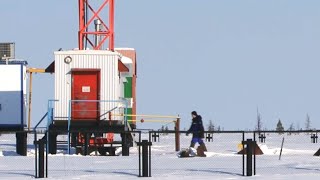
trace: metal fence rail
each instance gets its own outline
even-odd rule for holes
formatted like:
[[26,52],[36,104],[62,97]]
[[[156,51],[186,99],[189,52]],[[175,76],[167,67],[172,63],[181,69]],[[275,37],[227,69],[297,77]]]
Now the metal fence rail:
[[308,174],[312,173],[319,174],[319,169],[310,167],[306,164],[316,164],[320,165],[319,161],[318,156],[314,156],[320,147],[317,143],[317,135],[319,132],[319,130],[314,130],[312,131],[282,131],[284,132],[271,131],[253,132],[254,139],[256,139],[260,148],[264,154],[256,157],[256,163],[257,170],[256,174],[262,175],[273,174],[289,174],[293,172],[297,174]]
[[[36,167],[35,160],[36,154],[34,145],[35,131],[11,131],[9,132],[1,132],[0,139],[0,164],[1,168],[0,173],[0,179],[17,178],[31,178],[35,177],[36,170],[35,165]],[[22,139],[18,140],[19,136],[24,135],[26,139]],[[44,136],[44,134],[38,132],[38,137]],[[23,144],[26,142],[25,147]],[[18,148],[17,146],[18,143]]]
[[[113,144],[113,146],[118,146],[116,156],[102,156],[97,150],[93,149],[85,156],[77,154],[75,148],[71,147],[71,155],[68,155],[68,146],[67,141],[69,133],[87,133],[93,135],[101,132],[95,131],[64,131],[58,139],[58,149],[57,154],[52,155],[48,153],[48,147],[44,146],[44,153],[48,154],[44,157],[47,163],[39,163],[40,150],[35,144],[40,139],[47,140],[46,134],[51,133],[41,129],[30,131],[2,132],[0,138],[0,163],[1,167],[0,174],[1,179],[26,177],[24,178],[40,177],[39,165],[45,167],[41,171],[45,170],[43,176],[54,177],[69,177],[104,176],[111,177],[116,176],[120,177],[137,176],[169,177],[180,178],[188,176],[203,178],[208,178],[212,177],[221,178],[235,178],[241,176],[248,175],[248,167],[247,154],[248,140],[252,139],[256,144],[252,149],[252,169],[253,175],[266,176],[273,174],[285,175],[294,173],[301,176],[311,174],[318,174],[319,157],[313,155],[320,154],[318,140],[319,130],[311,131],[282,131],[284,132],[270,131],[205,131],[204,142],[208,150],[206,157],[178,158],[176,148],[178,137],[180,144],[180,150],[184,149],[189,147],[192,135],[186,136],[186,131],[178,131],[179,137],[176,131],[159,131],[147,130],[143,132],[139,131],[132,131],[114,132],[121,134],[125,133],[133,135],[137,144],[133,143],[131,148],[129,156],[121,156],[121,147],[123,144]],[[25,133],[27,137],[26,156],[21,156],[16,153],[16,141],[17,133]],[[143,148],[142,140],[146,140],[148,152],[147,158],[142,158],[146,148]],[[116,137],[115,141],[120,142],[122,137]],[[148,171],[142,171],[147,166]],[[280,153],[282,158],[279,160]]]
[[[209,176],[213,174],[231,174],[240,176],[244,175],[244,154],[237,154],[239,150],[237,145],[241,145],[245,138],[245,131],[223,131],[219,132],[213,131],[204,131],[205,136],[204,141],[208,150],[206,158],[199,157],[189,158],[178,158],[176,150],[176,131],[149,131],[149,139],[152,143],[152,172],[153,176],[158,176],[169,173],[172,175],[181,176],[195,175],[204,176]],[[187,149],[190,145],[192,134],[186,136],[187,131],[179,131],[180,137],[180,150]],[[228,159],[229,164],[222,163],[224,158]],[[167,158],[171,159],[170,164],[166,163]],[[208,157],[213,160],[208,161]],[[197,148],[197,144],[195,148]]]

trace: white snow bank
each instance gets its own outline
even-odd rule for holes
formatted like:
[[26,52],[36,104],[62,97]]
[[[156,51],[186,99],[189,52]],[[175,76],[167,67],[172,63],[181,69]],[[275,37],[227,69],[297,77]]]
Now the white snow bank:
[[208,158],[209,157],[222,156],[240,156],[236,153],[224,153],[210,152],[204,152]]
[[[315,152],[311,150],[307,150],[301,149],[297,150],[295,149],[291,149],[283,148],[282,150],[282,154],[286,155],[290,155],[305,154],[314,154]],[[280,155],[281,148],[280,147],[276,148],[270,148],[265,144],[258,144],[260,148],[265,155]]]

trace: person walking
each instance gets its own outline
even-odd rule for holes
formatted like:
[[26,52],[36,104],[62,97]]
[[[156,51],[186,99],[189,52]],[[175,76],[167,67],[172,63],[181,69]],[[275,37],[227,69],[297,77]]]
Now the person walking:
[[190,147],[194,148],[195,144],[198,143],[199,143],[201,149],[202,147],[203,151],[207,151],[207,149],[203,141],[204,135],[204,129],[202,121],[202,117],[199,115],[198,115],[196,111],[192,111],[191,114],[192,118],[192,122],[190,127],[186,134],[187,136],[191,133],[193,134],[191,142]]

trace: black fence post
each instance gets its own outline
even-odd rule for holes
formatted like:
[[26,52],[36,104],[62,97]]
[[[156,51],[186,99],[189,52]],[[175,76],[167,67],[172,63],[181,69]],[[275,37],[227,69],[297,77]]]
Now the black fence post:
[[[152,145],[152,142],[148,142],[148,140],[142,140],[141,144],[140,142],[138,143],[139,149],[142,147],[142,176],[139,177],[151,177],[151,157],[150,155],[151,151],[149,147]],[[139,170],[140,172],[140,168],[139,166]],[[139,175],[141,174],[139,171]],[[140,155],[139,158],[140,160]]]
[[129,156],[130,152],[128,151],[130,150],[128,140],[128,134],[126,133],[122,133],[122,156]]
[[[151,146],[153,144],[150,144],[149,146],[148,144],[149,155],[148,153],[149,163],[148,161],[149,165],[149,177],[151,177]],[[150,143],[151,143],[151,142],[150,141]]]
[[45,143],[43,139],[40,139],[39,142],[39,157],[38,161],[39,159],[38,165],[39,163],[39,178],[44,178],[44,173],[45,171],[44,164],[45,166],[44,161],[45,161],[44,156]]
[[245,152],[243,148],[243,154],[246,153],[247,157],[246,164],[247,172],[246,170],[247,176],[252,176],[252,170],[253,172],[252,165],[252,157],[256,147],[255,148],[256,144],[256,141],[254,141],[251,139],[247,139],[247,141],[242,142],[242,144],[246,144]]
[[210,142],[213,141],[213,133],[206,133],[206,142]]
[[244,151],[244,147],[245,143],[244,145],[245,139],[245,132],[242,132],[242,149],[243,153],[242,154],[242,160],[243,164],[241,165],[243,166],[242,169],[243,167],[242,171],[242,175],[245,176],[245,160],[244,153],[245,155]]
[[265,143],[265,138],[266,140],[265,132],[264,134],[260,134],[259,137],[260,144],[261,143]]
[[312,134],[311,137],[311,142],[313,143],[317,143],[318,136],[316,135],[318,134]]
[[[138,154],[139,156],[138,155],[139,159],[138,157],[139,161],[139,177],[141,177],[141,145],[140,147],[141,143],[141,131],[139,134],[139,142],[137,142],[138,147],[139,145],[138,150]],[[149,141],[151,138],[151,134],[149,131]]]
[[152,131],[152,136],[153,142],[157,142],[157,139],[159,143],[159,132],[154,131],[153,133]]
[[37,160],[38,158],[37,153],[38,151],[36,139],[37,139],[37,133],[38,132],[34,131],[34,141],[35,155],[35,176],[36,178],[38,174],[37,170],[38,164]]
[[[38,157],[37,155],[35,156],[37,164],[36,162],[36,166],[35,173],[36,178],[44,178],[45,176],[45,148],[46,142],[45,138],[43,138],[36,141],[35,139],[34,143],[36,147],[37,147],[35,153],[37,154],[38,152]],[[46,178],[48,174],[46,172]]]
[[142,146],[142,176],[144,177],[148,177],[148,145],[147,147],[146,142],[143,141],[144,144]]
[[253,155],[252,150],[252,139],[247,139],[247,149],[246,147],[247,153],[247,176],[252,176],[252,153]]
[[27,155],[27,132],[16,132],[16,153],[20,155],[25,156]]
[[257,146],[256,141],[256,133],[254,133],[254,138],[253,142],[252,146],[253,144],[252,150],[253,148],[253,154],[254,158],[253,162],[254,160],[253,169],[253,175],[256,175],[256,147],[257,149],[256,144]]

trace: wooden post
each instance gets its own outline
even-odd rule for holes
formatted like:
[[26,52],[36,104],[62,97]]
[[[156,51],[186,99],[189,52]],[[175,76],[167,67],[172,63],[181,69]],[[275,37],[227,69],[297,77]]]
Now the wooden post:
[[29,75],[30,73],[29,80],[29,96],[28,111],[28,129],[30,132],[31,120],[31,104],[32,96],[31,98],[32,94],[32,74],[34,73],[30,72]]
[[175,123],[175,149],[176,151],[180,151],[180,117],[178,117]]

